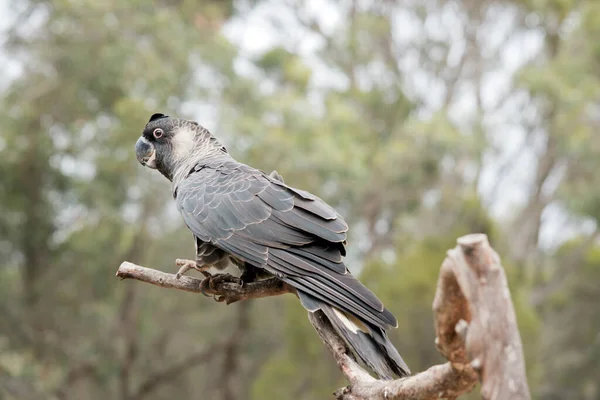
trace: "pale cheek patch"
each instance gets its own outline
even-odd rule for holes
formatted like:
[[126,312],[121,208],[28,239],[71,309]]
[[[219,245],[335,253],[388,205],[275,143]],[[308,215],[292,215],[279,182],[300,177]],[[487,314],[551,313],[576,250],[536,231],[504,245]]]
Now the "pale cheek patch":
[[187,158],[194,149],[196,144],[195,143],[195,132],[187,127],[180,127],[175,133],[171,141],[173,148],[173,157],[178,161]]

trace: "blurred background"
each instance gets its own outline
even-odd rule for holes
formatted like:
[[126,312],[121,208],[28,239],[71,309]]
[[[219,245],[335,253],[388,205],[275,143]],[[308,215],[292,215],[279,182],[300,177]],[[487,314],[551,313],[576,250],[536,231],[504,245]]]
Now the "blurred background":
[[435,349],[431,307],[440,263],[458,235],[486,232],[507,268],[525,350],[529,381],[535,399],[600,399],[600,230],[600,2],[593,0],[258,0],[234,1],[0,0],[0,399],[324,399],[346,383],[312,328],[296,298],[287,296],[225,306],[202,296],[116,279],[113,274],[124,260],[175,273],[174,259],[194,257],[192,239],[174,207],[168,181],[137,163],[132,148],[152,112],[160,112],[195,119],[219,136],[234,157],[268,172],[276,168],[290,185],[314,192],[336,207],[350,224],[348,265],[397,314],[400,325],[390,336],[414,372],[444,361]]

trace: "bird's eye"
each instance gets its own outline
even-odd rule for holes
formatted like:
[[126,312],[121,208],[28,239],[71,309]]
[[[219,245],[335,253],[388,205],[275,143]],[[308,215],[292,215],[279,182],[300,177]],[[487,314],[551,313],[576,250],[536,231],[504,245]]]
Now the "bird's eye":
[[157,139],[163,136],[163,130],[159,128],[156,128],[153,132],[153,136]]

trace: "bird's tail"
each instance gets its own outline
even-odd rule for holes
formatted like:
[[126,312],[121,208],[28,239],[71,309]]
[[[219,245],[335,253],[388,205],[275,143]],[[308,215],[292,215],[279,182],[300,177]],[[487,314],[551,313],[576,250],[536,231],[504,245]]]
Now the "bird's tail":
[[395,377],[402,377],[410,375],[410,370],[394,346],[388,338],[385,330],[360,320],[354,316],[316,299],[312,296],[298,290],[299,297],[304,307],[310,312],[322,311],[329,320],[334,328],[361,362],[367,366],[381,379],[391,380]]

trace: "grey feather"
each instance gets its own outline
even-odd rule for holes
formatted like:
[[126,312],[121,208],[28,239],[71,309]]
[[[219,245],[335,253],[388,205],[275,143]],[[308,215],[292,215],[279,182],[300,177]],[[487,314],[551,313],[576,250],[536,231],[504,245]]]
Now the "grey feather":
[[402,374],[407,372],[397,365],[396,351],[384,335],[379,334],[383,329],[397,324],[396,319],[374,294],[349,273],[343,262],[348,225],[336,211],[319,198],[307,192],[290,187],[284,183],[279,174],[268,175],[234,160],[224,152],[200,165],[189,169],[190,174],[176,173],[175,177],[184,177],[175,182],[175,200],[186,224],[203,245],[198,247],[198,259],[207,262],[230,256],[238,263],[265,270],[296,287],[303,305],[308,311],[324,310],[337,329],[342,329],[331,310],[332,306],[359,319],[370,326],[375,336],[365,333],[347,337],[347,332],[341,333],[356,352],[362,354],[361,360],[387,379],[390,371]]

